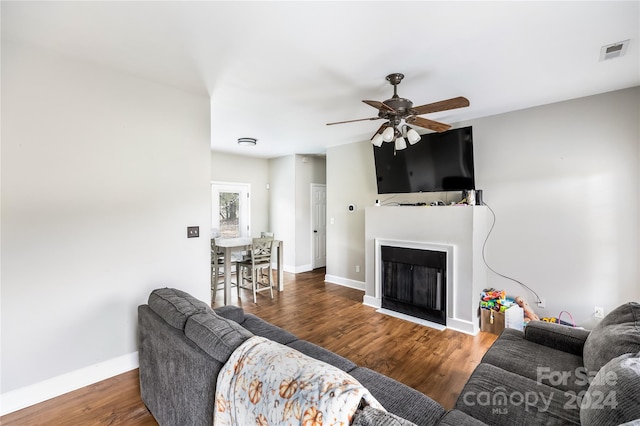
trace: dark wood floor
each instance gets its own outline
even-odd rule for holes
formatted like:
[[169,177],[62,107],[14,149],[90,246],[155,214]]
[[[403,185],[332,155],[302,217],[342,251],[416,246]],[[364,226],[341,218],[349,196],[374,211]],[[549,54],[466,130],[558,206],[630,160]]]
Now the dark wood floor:
[[[272,301],[266,293],[258,294],[258,304],[253,304],[250,291],[241,290],[241,299],[236,298],[234,289],[232,303],[305,339],[338,353],[359,365],[367,367],[394,378],[426,394],[448,408],[452,407],[464,384],[496,336],[481,332],[476,337],[449,330],[439,331],[377,313],[375,309],[362,305],[363,292],[324,282],[324,268],[312,272],[297,274],[285,274],[285,292],[277,293]],[[39,404],[1,417],[0,425],[157,425],[140,399],[137,369],[129,372]],[[214,307],[222,306],[222,291],[216,294]]]

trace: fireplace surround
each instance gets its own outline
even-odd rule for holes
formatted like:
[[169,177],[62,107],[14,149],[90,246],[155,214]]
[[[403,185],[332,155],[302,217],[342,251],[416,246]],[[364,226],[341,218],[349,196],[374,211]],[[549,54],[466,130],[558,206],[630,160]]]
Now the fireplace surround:
[[446,252],[446,311],[444,325],[405,313],[393,314],[402,318],[439,329],[448,328],[471,334],[479,333],[478,302],[482,289],[487,288],[487,269],[482,260],[482,245],[489,229],[490,221],[485,206],[385,206],[383,207],[366,207],[365,212],[365,255],[366,259],[364,304],[380,309],[383,313],[391,313],[388,309],[382,307],[382,294],[381,277],[382,271],[381,246],[390,246],[422,250]]

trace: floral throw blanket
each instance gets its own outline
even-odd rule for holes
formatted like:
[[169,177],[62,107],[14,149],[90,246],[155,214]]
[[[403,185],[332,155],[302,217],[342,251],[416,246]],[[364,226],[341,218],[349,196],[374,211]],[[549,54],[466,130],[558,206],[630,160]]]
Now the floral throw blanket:
[[342,370],[307,356],[295,350],[262,337],[254,336],[237,348],[223,367],[218,376],[216,388],[214,416],[214,426],[256,425],[260,426],[291,425],[317,426],[324,425],[349,425],[355,412],[359,406],[369,405],[378,409],[385,410],[366,389],[352,377]]

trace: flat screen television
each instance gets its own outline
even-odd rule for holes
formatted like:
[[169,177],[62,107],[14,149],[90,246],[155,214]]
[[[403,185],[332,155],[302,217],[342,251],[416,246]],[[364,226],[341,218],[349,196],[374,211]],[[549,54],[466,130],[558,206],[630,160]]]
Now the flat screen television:
[[395,151],[395,141],[383,143],[381,147],[373,146],[374,152],[378,194],[458,191],[475,189],[472,128],[471,126],[438,133],[430,133],[421,136],[421,140],[403,150]]

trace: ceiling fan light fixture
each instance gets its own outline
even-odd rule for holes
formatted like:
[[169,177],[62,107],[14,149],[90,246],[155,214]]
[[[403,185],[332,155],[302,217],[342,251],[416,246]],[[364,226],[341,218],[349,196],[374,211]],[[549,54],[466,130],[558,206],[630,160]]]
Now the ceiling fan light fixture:
[[418,142],[421,138],[417,131],[412,128],[408,128],[406,135],[407,137],[408,142],[412,145]]
[[394,127],[390,125],[383,131],[382,136],[383,140],[386,142],[391,142],[393,139],[395,135],[395,129]]
[[257,140],[256,138],[246,137],[240,137],[242,138],[238,138],[237,143],[242,146],[254,146],[257,144]]
[[372,139],[371,142],[374,146],[379,147],[381,147],[384,141],[381,133],[376,133]]
[[399,136],[395,141],[395,150],[397,151],[402,150],[407,148],[407,144],[405,139],[401,136]]

